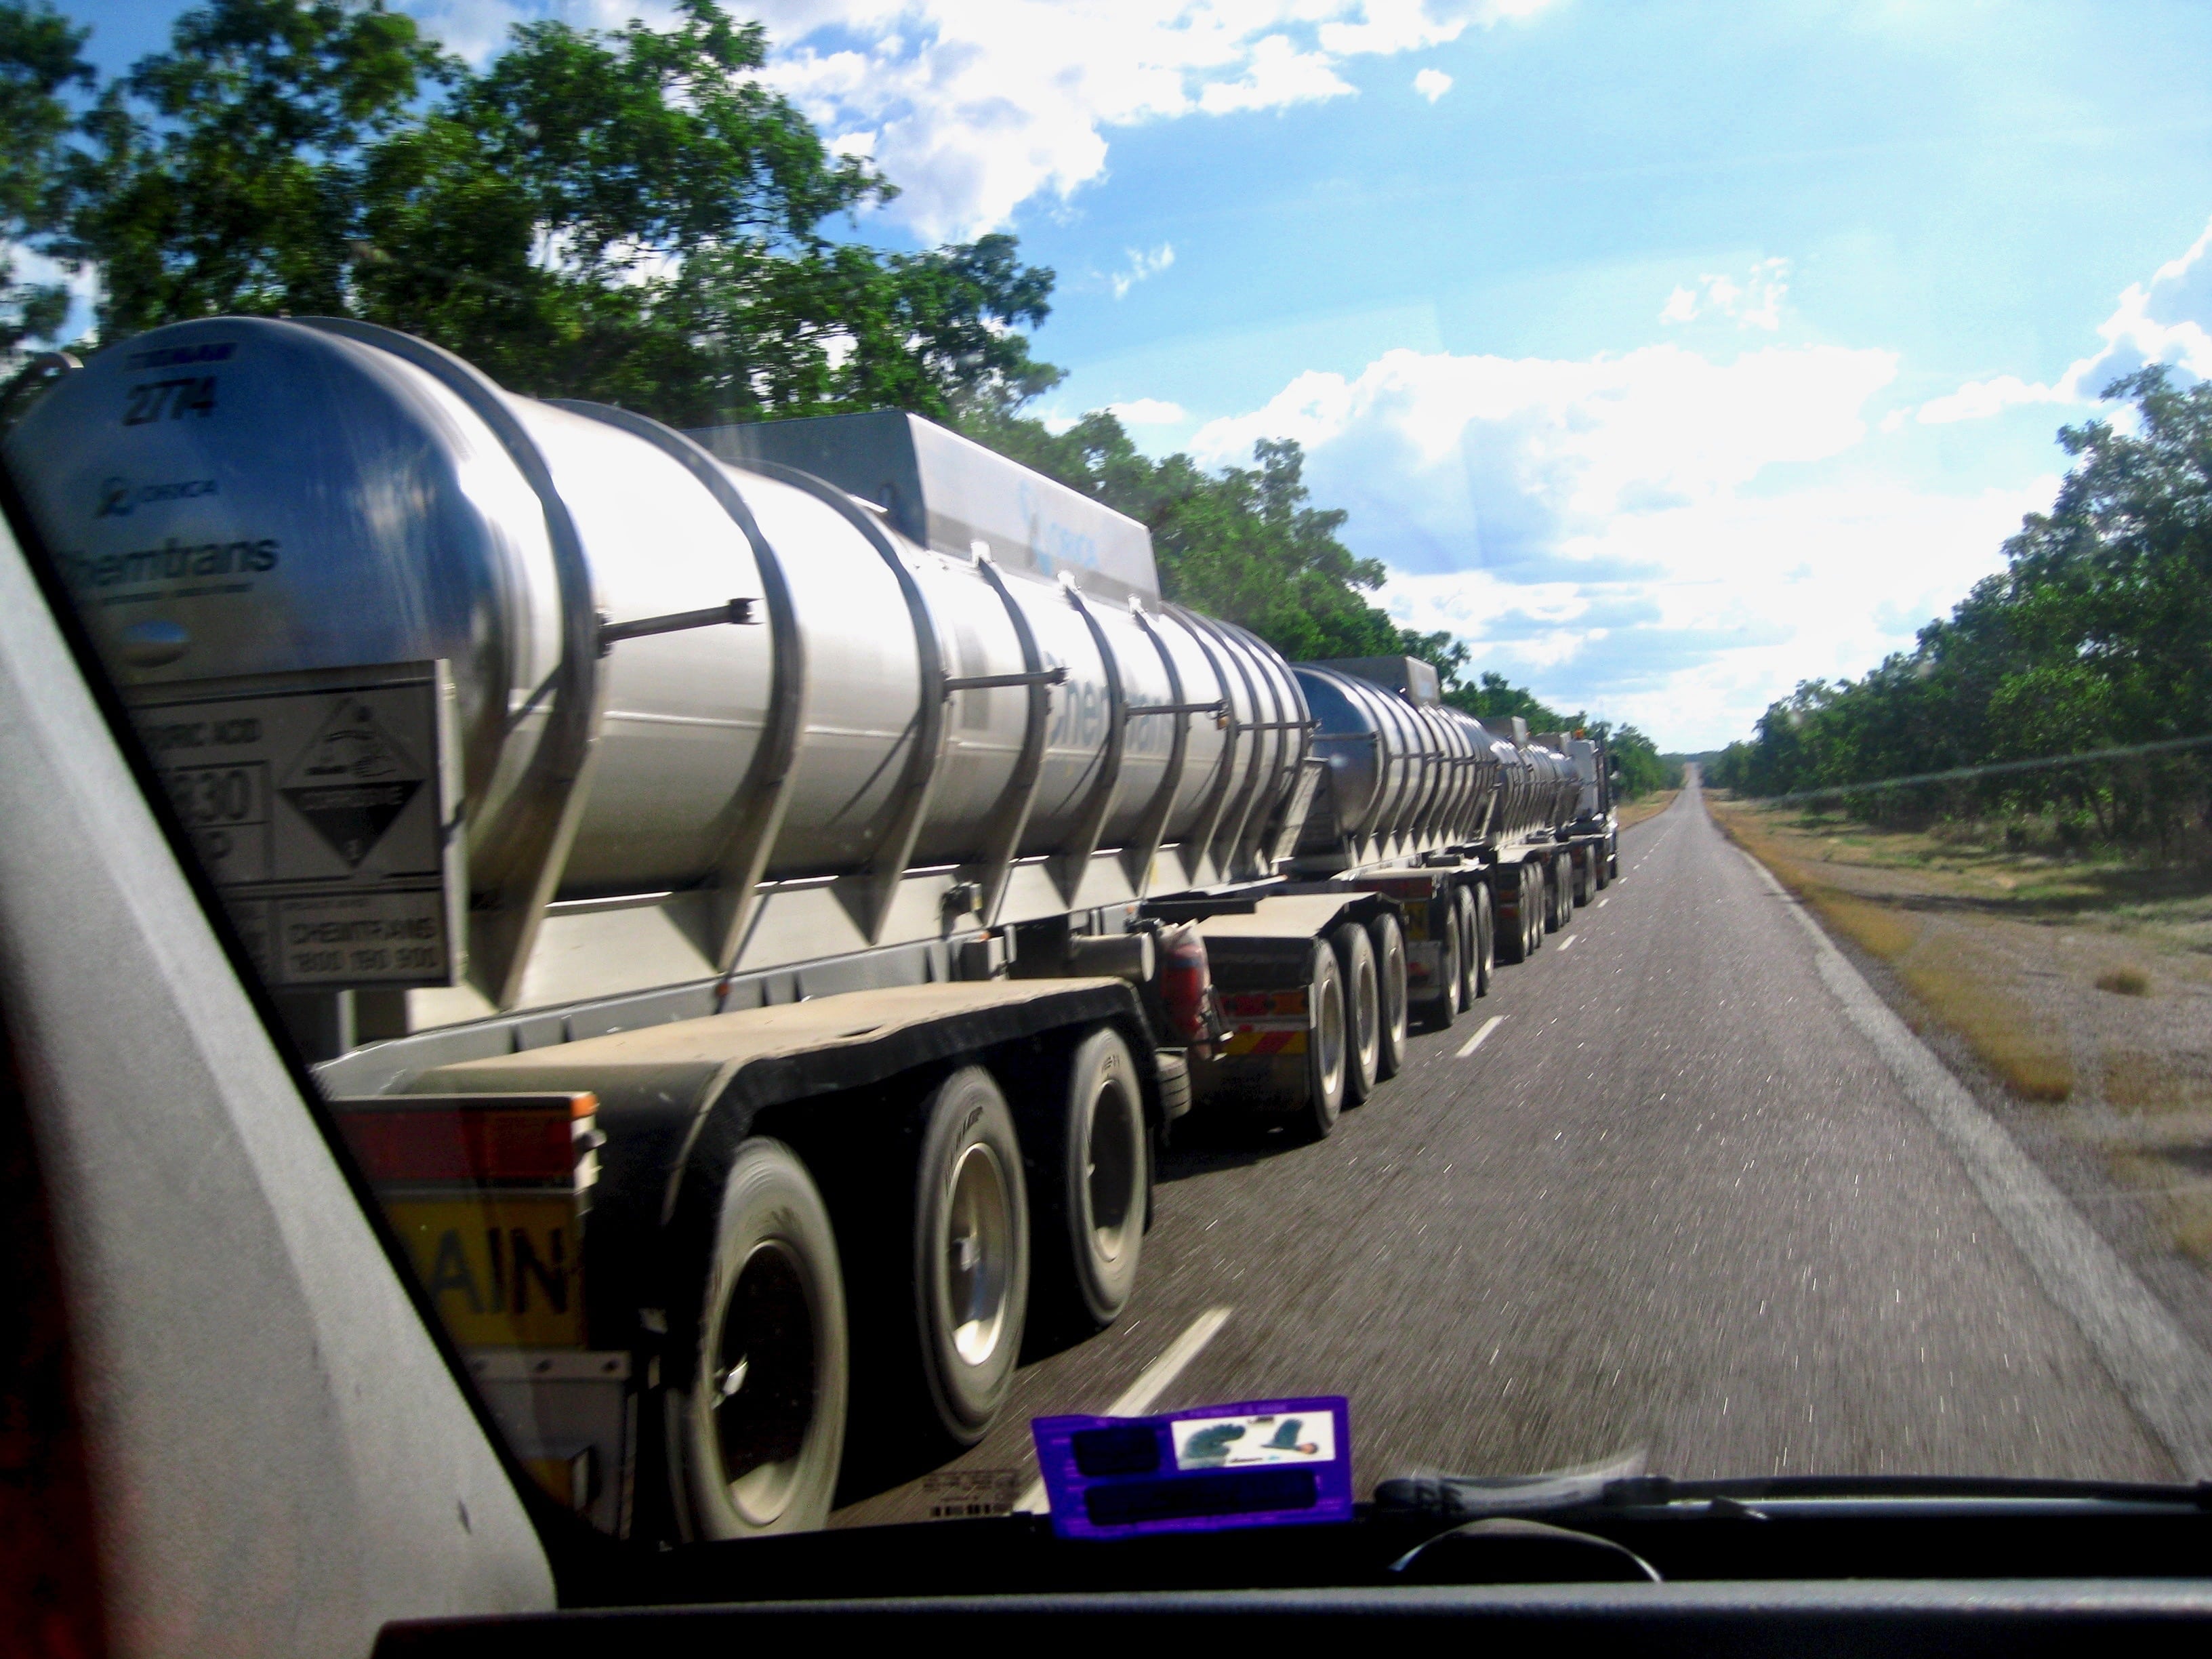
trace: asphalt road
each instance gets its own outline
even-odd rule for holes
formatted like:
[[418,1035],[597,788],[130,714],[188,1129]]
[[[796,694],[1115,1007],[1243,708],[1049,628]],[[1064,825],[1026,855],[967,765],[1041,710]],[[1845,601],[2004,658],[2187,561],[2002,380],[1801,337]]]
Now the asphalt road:
[[1138,1297],[1115,1328],[1025,1366],[997,1429],[946,1470],[845,1510],[841,1523],[921,1517],[934,1505],[1034,1475],[1028,1419],[1054,1412],[1107,1412],[1137,1386],[1154,1410],[1309,1393],[1350,1396],[1358,1489],[1413,1469],[1503,1474],[1577,1465],[1641,1449],[1654,1471],[1686,1477],[1819,1472],[1960,1472],[2172,1479],[2177,1468],[2079,1323],[2021,1248],[2019,1216],[1994,1216],[1969,1170],[1820,971],[1820,946],[1770,883],[1718,833],[1692,787],[1670,810],[1623,835],[1620,880],[1448,1030],[1416,1035],[1407,1069],[1314,1146],[1249,1135],[1177,1150],[1164,1170]]

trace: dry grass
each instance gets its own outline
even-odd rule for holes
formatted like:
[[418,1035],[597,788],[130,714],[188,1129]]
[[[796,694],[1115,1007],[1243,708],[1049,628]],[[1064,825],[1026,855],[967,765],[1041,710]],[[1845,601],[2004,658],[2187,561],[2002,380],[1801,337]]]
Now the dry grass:
[[1658,791],[1617,808],[1617,816],[1620,827],[1626,828],[1653,817],[1670,806],[1680,792],[1675,789]]
[[1723,808],[1713,815],[1723,829],[1831,927],[1873,955],[1895,966],[1903,982],[1932,1019],[1958,1033],[2007,1085],[2024,1099],[2048,1103],[2063,1102],[2076,1085],[2071,1061],[2062,1040],[2026,1001],[2004,987],[2002,963],[1955,937],[1931,935],[1919,917],[1906,909],[1846,891],[1821,873],[1817,865],[1796,856],[1754,815]]
[[2107,1047],[2101,1053],[2104,1097],[2108,1104],[2120,1110],[2154,1114],[2212,1108],[2212,1080],[2184,1069],[2174,1059],[2136,1048]]
[[1905,985],[1939,1022],[1963,1036],[1975,1053],[2021,1098],[2047,1103],[2063,1103],[2074,1093],[2075,1069],[2062,1032],[2038,1016],[2032,1005],[2004,987],[2004,965],[1990,953],[1978,951],[1955,934],[1926,938],[1896,965]]
[[2097,988],[2120,995],[2143,996],[2149,994],[2150,982],[2147,975],[2135,969],[2122,969],[2098,975],[2094,982]]
[[2148,1154],[2123,1153],[2110,1159],[2114,1176],[2120,1184],[2148,1202],[2177,1248],[2202,1264],[2212,1264],[2212,1185],[2199,1173],[2169,1159]]

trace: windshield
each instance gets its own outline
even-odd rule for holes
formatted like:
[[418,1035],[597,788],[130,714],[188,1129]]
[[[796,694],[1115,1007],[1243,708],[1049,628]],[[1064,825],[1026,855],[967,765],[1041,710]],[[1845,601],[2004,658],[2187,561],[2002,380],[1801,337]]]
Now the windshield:
[[5,462],[40,559],[119,701],[178,836],[442,1341],[547,1515],[643,1553],[793,1530],[1086,1510],[1096,1528],[1229,1514],[1237,1498],[1071,1497],[1039,1420],[1192,1413],[1143,1453],[1297,1517],[1396,1476],[1608,1468],[1689,1480],[1852,1473],[2195,1480],[2212,1474],[2212,199],[2204,190],[2212,21],[2190,7],[1749,9],[1489,3],[591,5],[0,0]]

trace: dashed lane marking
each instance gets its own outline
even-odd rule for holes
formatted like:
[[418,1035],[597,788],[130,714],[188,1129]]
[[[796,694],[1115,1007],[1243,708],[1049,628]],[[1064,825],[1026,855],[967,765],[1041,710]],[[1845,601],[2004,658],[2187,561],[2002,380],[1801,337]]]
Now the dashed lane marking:
[[[1103,1414],[1111,1418],[1142,1415],[1200,1353],[1227,1322],[1234,1310],[1219,1305],[1205,1311],[1139,1374],[1128,1389],[1109,1407]],[[1033,1481],[1013,1507],[1017,1512],[1042,1513],[1047,1506],[1042,1479]]]
[[1474,1054],[1492,1035],[1507,1017],[1502,1014],[1489,1018],[1457,1052],[1456,1058],[1465,1058]]
[[1597,902],[1596,908],[1601,908],[1610,902],[1610,896],[1601,898]]
[[1559,940],[1559,950],[1563,952],[1571,947],[1578,937],[1578,934],[1569,934]]

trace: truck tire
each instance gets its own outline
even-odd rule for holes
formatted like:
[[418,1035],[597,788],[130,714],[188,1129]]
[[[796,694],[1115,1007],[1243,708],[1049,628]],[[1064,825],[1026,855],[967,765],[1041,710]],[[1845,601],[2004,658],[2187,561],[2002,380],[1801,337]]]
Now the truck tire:
[[1543,872],[1546,890],[1545,925],[1547,932],[1559,932],[1565,928],[1571,918],[1572,902],[1571,881],[1565,867],[1565,854],[1555,852],[1544,860]]
[[1524,890],[1522,912],[1528,935],[1528,955],[1532,956],[1540,950],[1547,928],[1547,908],[1548,888],[1542,866],[1534,859],[1523,862],[1521,867]]
[[1488,995],[1494,973],[1496,945],[1493,898],[1489,882],[1479,879],[1471,884],[1475,912],[1475,968],[1474,980],[1477,997]]
[[1460,945],[1460,1000],[1462,1009],[1471,1008],[1479,993],[1477,983],[1477,950],[1475,905],[1471,894],[1464,884],[1453,887],[1453,914]]
[[1609,884],[1611,873],[1607,843],[1601,842],[1593,847],[1590,853],[1595,889],[1603,890]]
[[1377,1078],[1383,1080],[1396,1075],[1404,1067],[1409,1030],[1407,964],[1403,930],[1396,916],[1386,910],[1376,915],[1367,925],[1376,959],[1381,1018],[1378,1028]]
[[1594,847],[1583,846],[1574,849],[1571,855],[1573,880],[1573,900],[1577,907],[1586,908],[1593,900],[1595,886],[1594,874],[1596,850]]
[[989,1072],[972,1065],[953,1073],[923,1101],[915,1177],[912,1305],[924,1384],[939,1425],[954,1443],[970,1446],[981,1437],[1005,1400],[1021,1345],[1029,1291],[1030,1242],[1022,1157],[1011,1111]]
[[845,1300],[836,1243],[826,1206],[802,1161],[785,1145],[762,1137],[739,1146],[725,1183],[701,1308],[696,1359],[671,1378],[663,1413],[678,1527],[689,1540],[714,1540],[818,1528],[825,1522],[837,1483],[846,1428],[850,1364]]
[[1333,930],[1329,939],[1342,976],[1346,1012],[1346,1048],[1343,1103],[1349,1108],[1361,1103],[1371,1094],[1378,1077],[1381,1046],[1382,1003],[1377,969],[1372,942],[1364,925],[1347,920]]
[[1119,1032],[1102,1026],[1077,1043],[1068,1064],[1066,1093],[1036,1166],[1039,1282],[1049,1285],[1073,1324],[1079,1315],[1095,1328],[1110,1325],[1125,1308],[1136,1285],[1148,1205],[1149,1152],[1142,1091],[1134,1060]]
[[[1439,944],[1439,966],[1437,976],[1437,994],[1424,1002],[1425,1022],[1430,1029],[1440,1030],[1450,1028],[1461,1011],[1460,991],[1463,979],[1460,939],[1455,915],[1449,903],[1431,905],[1431,934]],[[1444,919],[1439,928],[1435,919],[1435,912],[1441,908]]]
[[1528,885],[1524,865],[1492,866],[1493,905],[1505,885],[1508,870],[1511,871],[1514,902],[1510,909],[1496,915],[1496,961],[1509,965],[1523,963],[1528,955]]
[[1323,1139],[1332,1132],[1343,1109],[1347,1056],[1343,978],[1334,950],[1325,941],[1316,941],[1310,956],[1307,989],[1310,1011],[1301,1125],[1311,1139]]

